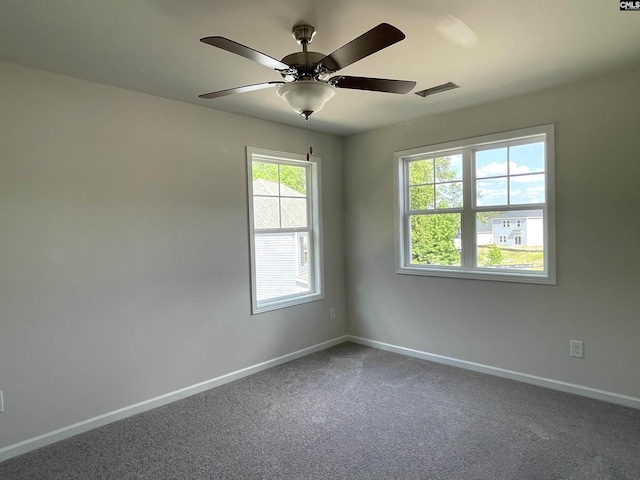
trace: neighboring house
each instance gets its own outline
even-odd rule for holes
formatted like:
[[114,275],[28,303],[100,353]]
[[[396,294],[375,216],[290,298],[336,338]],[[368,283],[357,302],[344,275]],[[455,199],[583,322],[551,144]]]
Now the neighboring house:
[[[496,244],[500,246],[509,246],[538,247],[543,245],[543,237],[542,210],[520,210],[518,211],[496,213],[487,217],[484,222],[480,219],[476,219],[476,243],[478,246]],[[462,241],[460,231],[459,231],[453,239],[453,243],[459,253],[462,248]]]
[[476,230],[477,246],[486,245],[494,243],[493,237],[492,224],[489,218],[485,223],[480,219],[476,219]]
[[488,218],[491,224],[492,238],[492,243],[505,246],[543,246],[543,218],[542,210],[524,210],[499,213]]
[[[523,210],[521,211],[514,211],[497,213],[488,217],[484,223],[480,218],[476,222],[476,237],[478,246],[494,244],[502,246],[543,246],[543,219],[541,210]],[[461,250],[461,235],[459,231],[454,238],[454,244],[459,253]]]
[[[258,300],[285,296],[308,290],[308,236],[306,232],[283,232],[275,231],[255,236],[256,275],[257,291],[259,295]],[[299,197],[300,193],[284,185],[279,186],[277,182],[260,179],[253,181],[254,209],[254,228],[281,228],[279,227],[307,225],[307,209],[306,202],[298,201],[282,201],[279,205],[277,199]]]
[[[476,224],[476,232],[477,244],[478,246],[487,245],[493,243],[493,238],[492,225],[490,221],[483,222],[479,219],[477,219]],[[461,252],[462,247],[461,244],[461,231],[459,230],[455,237],[453,241],[454,245],[458,252]]]

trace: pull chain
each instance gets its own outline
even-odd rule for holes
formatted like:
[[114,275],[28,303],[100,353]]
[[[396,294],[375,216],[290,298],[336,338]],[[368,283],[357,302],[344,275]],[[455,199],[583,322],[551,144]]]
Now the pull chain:
[[307,151],[306,158],[307,156],[307,161],[311,161],[310,160],[311,155],[313,155],[313,148],[310,144],[310,122],[309,117],[306,118],[307,140]]

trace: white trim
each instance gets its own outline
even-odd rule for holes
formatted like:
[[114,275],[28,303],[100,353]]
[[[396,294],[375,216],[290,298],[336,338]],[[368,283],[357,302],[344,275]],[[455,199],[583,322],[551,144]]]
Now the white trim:
[[347,340],[356,343],[378,349],[448,365],[521,382],[581,396],[587,397],[633,408],[640,409],[640,398],[620,394],[552,379],[523,373],[468,361],[389,344],[356,336],[348,335]]
[[0,449],[0,462],[28,452],[108,424],[182,399],[245,377],[343,343],[348,340],[348,336],[344,335],[264,362],[251,366],[193,385],[175,391],[94,417],[26,440]]
[[428,146],[422,146],[393,153],[404,158],[419,157],[428,152],[428,155],[436,155],[443,152],[471,147],[478,148],[500,142],[511,143],[515,140],[538,136],[542,133],[548,133],[549,129],[553,129],[553,123],[537,126],[514,130],[507,131],[481,136],[469,138]]

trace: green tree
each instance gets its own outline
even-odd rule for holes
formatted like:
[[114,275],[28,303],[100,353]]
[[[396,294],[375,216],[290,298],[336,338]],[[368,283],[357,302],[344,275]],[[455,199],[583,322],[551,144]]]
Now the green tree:
[[278,183],[278,182],[303,194],[306,194],[306,168],[290,165],[280,165],[264,162],[253,162],[252,167],[253,181],[262,179]]
[[488,265],[498,265],[502,264],[503,258],[502,250],[495,244],[491,244],[488,251],[487,257],[487,261]]
[[460,218],[459,214],[437,214],[433,215],[415,215],[411,217],[412,262],[419,264],[452,265],[460,264],[460,255],[454,244],[453,240],[459,230],[460,222]]
[[[409,164],[410,202],[410,210],[416,210],[431,211],[441,209],[462,207],[462,186],[459,174],[451,165],[452,157],[440,157],[433,159],[417,160]],[[460,264],[460,255],[453,241],[460,229],[461,223],[459,213],[438,213],[434,212],[411,215],[411,242],[412,262],[419,264],[454,265]]]

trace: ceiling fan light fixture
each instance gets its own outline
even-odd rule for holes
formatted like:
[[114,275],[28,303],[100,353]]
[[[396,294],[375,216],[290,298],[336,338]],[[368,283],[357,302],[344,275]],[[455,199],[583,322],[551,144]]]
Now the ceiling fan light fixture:
[[277,92],[278,96],[285,100],[293,110],[307,118],[313,113],[317,112],[322,109],[325,103],[335,95],[335,88],[327,83],[311,80],[303,80],[284,84],[277,88]]

